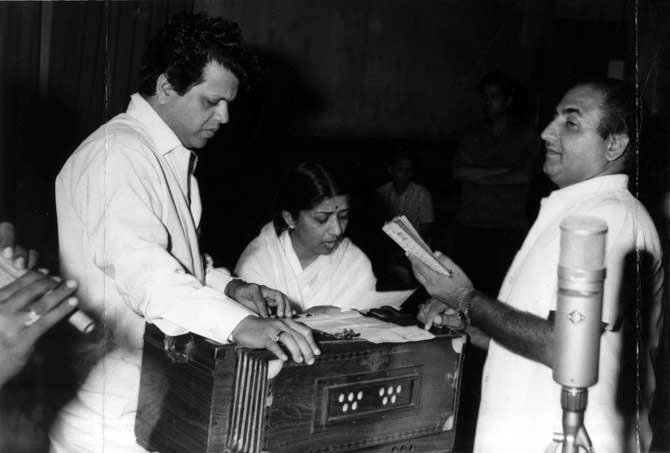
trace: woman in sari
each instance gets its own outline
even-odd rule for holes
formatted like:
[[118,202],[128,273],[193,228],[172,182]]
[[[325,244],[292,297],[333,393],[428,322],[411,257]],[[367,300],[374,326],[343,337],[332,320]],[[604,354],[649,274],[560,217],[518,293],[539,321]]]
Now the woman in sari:
[[235,271],[243,280],[272,287],[286,294],[295,310],[301,311],[318,306],[335,306],[343,308],[368,308],[363,306],[367,296],[374,292],[376,281],[370,261],[364,253],[345,236],[349,219],[350,203],[348,191],[321,165],[305,161],[290,171],[280,189],[277,216],[274,221],[265,225],[258,236],[247,246],[238,261]]

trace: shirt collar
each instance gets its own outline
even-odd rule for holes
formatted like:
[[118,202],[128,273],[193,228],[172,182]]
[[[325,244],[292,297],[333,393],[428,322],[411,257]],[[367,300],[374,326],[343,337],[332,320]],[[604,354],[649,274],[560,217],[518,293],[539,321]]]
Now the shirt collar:
[[621,190],[627,190],[628,184],[628,176],[624,174],[615,174],[611,175],[599,176],[553,191],[544,201],[563,203],[581,199],[586,195],[591,195],[602,191]]
[[127,114],[134,118],[144,125],[147,133],[155,144],[159,153],[164,155],[176,149],[186,149],[173,131],[163,120],[149,103],[138,93],[135,93],[131,96],[131,100],[127,109]]

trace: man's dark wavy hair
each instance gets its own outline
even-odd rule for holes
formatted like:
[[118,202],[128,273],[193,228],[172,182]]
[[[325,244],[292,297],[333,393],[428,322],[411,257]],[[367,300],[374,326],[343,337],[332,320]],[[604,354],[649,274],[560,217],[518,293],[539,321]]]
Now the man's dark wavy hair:
[[612,134],[627,134],[631,140],[634,139],[636,112],[635,93],[633,87],[626,83],[620,80],[608,78],[591,78],[578,83],[575,86],[585,85],[593,88],[600,92],[602,96],[602,100],[601,109],[603,114],[598,128],[598,132],[604,140]]
[[637,113],[636,106],[636,96],[634,88],[629,84],[620,80],[609,78],[588,78],[574,85],[574,87],[581,86],[588,86],[600,92],[602,96],[601,108],[602,116],[597,129],[600,136],[605,139],[614,134],[627,134],[629,142],[623,156],[626,171],[630,171],[634,162],[630,155],[637,149],[636,118]]
[[155,94],[157,78],[164,73],[172,86],[180,95],[183,95],[193,86],[203,81],[203,69],[211,61],[217,62],[230,71],[239,79],[241,87],[248,85],[255,76],[258,69],[256,57],[246,48],[242,41],[240,28],[237,24],[218,17],[211,17],[201,13],[181,13],[172,17],[166,26],[159,30],[157,34],[149,43],[142,59],[139,92],[146,97]]
[[498,86],[506,97],[514,97],[515,93],[513,80],[507,75],[498,71],[493,71],[485,74],[479,82],[478,87],[480,93],[484,93],[485,88],[491,86]]

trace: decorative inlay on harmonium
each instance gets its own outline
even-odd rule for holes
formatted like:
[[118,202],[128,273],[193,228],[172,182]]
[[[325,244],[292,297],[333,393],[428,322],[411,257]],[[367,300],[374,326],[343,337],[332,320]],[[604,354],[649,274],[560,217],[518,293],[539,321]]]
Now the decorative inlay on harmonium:
[[405,343],[373,343],[358,339],[338,339],[330,335],[316,336],[322,353],[312,366],[287,361],[276,375],[271,377],[274,356],[269,352],[216,343],[193,334],[167,338],[154,325],[146,325],[141,382],[136,423],[137,442],[149,450],[163,453],[284,452],[452,452],[465,336],[454,332],[439,335],[430,340]]

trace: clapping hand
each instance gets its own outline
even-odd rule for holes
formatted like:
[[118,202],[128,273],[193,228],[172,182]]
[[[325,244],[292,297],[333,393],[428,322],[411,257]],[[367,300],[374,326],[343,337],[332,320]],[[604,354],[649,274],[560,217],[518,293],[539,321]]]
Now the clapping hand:
[[73,311],[77,305],[77,299],[71,296],[77,288],[76,281],[63,281],[35,271],[28,271],[25,275],[0,289],[0,386],[19,372],[26,363],[37,339],[59,321]]

